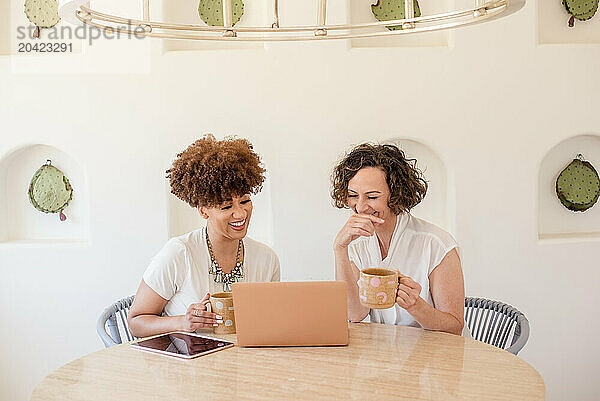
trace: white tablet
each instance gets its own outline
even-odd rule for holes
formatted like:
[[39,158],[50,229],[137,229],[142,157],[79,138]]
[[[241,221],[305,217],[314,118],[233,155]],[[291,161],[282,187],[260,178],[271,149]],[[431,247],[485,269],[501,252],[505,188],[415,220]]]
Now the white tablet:
[[235,346],[234,344],[220,339],[209,337],[199,335],[195,333],[176,332],[166,334],[131,344],[134,349],[180,358],[190,359]]

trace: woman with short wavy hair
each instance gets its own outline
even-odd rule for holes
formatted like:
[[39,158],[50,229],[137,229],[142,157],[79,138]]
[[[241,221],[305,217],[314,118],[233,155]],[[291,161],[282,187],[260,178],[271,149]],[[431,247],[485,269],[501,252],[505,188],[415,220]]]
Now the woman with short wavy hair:
[[215,326],[223,321],[221,316],[208,312],[206,307],[211,293],[231,290],[231,284],[237,281],[280,281],[280,269],[277,255],[266,245],[246,237],[253,209],[251,196],[261,191],[265,171],[251,144],[247,140],[231,138],[218,141],[210,134],[195,142],[178,155],[171,168],[167,171],[172,193],[196,209],[207,222],[206,227],[169,240],[163,248],[154,258],[144,273],[128,317],[129,328],[134,336],[141,337],[176,331],[194,331]]
[[[428,186],[416,164],[416,160],[407,158],[399,148],[393,145],[375,145],[366,143],[353,148],[334,169],[332,177],[332,198],[336,207],[350,209],[352,214],[334,239],[334,248],[337,280],[346,280],[348,287],[348,312],[350,321],[361,321],[369,315],[372,322],[414,326],[457,334],[468,334],[468,329],[464,329],[464,286],[463,275],[456,242],[452,236],[437,226],[412,216],[409,211],[424,198]],[[357,284],[360,269],[369,267],[380,267],[398,270],[401,276],[395,305],[387,310],[370,309],[360,304]]]

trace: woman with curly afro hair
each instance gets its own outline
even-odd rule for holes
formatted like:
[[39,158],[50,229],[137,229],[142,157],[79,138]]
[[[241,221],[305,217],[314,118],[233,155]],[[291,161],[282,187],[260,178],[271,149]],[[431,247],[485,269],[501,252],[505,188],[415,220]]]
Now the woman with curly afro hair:
[[[464,323],[464,285],[462,269],[454,238],[439,227],[411,215],[410,210],[424,199],[427,189],[427,183],[416,166],[416,160],[407,158],[399,148],[393,145],[376,145],[365,143],[353,148],[334,169],[332,177],[332,198],[336,207],[350,209],[352,214],[336,236],[334,243],[336,274],[337,279],[346,281],[348,288],[348,316],[351,321],[362,321],[369,315],[371,322],[414,326],[457,334],[469,335]],[[378,267],[399,270],[400,278],[395,305],[388,309],[371,309],[360,302],[358,283],[360,269]]]
[[185,331],[190,332],[224,323],[221,316],[207,311],[210,293],[229,291],[232,283],[239,281],[280,281],[280,269],[277,255],[266,245],[246,237],[253,210],[251,195],[258,193],[262,188],[265,170],[261,165],[260,157],[254,152],[253,147],[247,140],[232,138],[217,140],[210,134],[195,142],[178,155],[171,168],[167,171],[172,193],[196,209],[207,222],[205,227],[171,239],[153,259],[144,273],[128,317],[129,328],[134,336],[143,337],[175,331]]

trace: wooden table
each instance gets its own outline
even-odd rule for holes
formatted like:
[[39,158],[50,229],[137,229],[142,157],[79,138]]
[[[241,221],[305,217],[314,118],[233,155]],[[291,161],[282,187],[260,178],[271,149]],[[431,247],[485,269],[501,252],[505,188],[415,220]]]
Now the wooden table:
[[[64,401],[77,400],[96,401],[157,400],[164,401],[187,400],[257,400],[282,399],[311,400],[315,399],[350,400],[382,399],[439,400],[469,399],[476,400],[542,400],[545,396],[544,382],[536,370],[519,358],[505,351],[477,341],[453,335],[400,326],[360,323],[349,324],[350,342],[348,347],[251,348],[235,347],[191,360],[179,360],[132,349],[127,343],[90,354],[65,365],[47,376],[33,391],[31,401],[51,400]],[[234,336],[221,336],[231,341]]]

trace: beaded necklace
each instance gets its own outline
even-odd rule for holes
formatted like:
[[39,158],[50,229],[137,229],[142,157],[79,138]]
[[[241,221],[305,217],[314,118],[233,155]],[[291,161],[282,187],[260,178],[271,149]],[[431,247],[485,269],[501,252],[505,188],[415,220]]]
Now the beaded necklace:
[[214,276],[214,283],[223,283],[223,291],[227,292],[231,291],[231,284],[239,281],[244,278],[243,269],[243,264],[241,259],[242,245],[242,241],[240,240],[238,245],[235,268],[231,272],[227,273],[223,272],[216,259],[213,252],[212,245],[209,238],[208,233],[206,233],[206,240],[210,258],[211,260],[211,264],[209,269],[209,273]]

